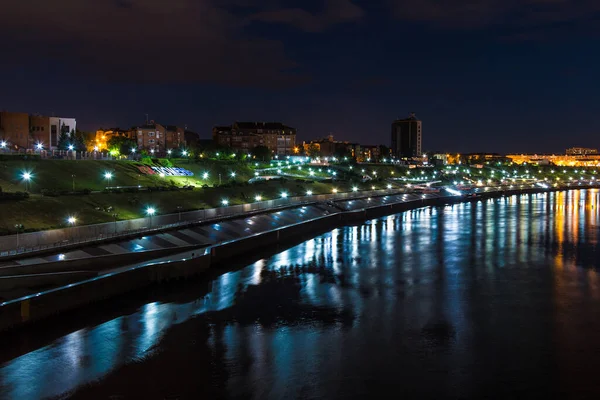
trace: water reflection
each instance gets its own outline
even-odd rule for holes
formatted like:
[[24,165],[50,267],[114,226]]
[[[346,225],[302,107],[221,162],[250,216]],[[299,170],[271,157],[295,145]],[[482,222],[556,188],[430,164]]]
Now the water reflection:
[[[153,356],[158,348],[167,355],[186,341],[163,342],[178,324],[183,338],[196,332],[186,324],[199,324],[208,315],[206,351],[227,369],[222,390],[229,396],[260,398],[367,396],[390,384],[402,384],[402,393],[408,396],[479,397],[491,386],[501,397],[515,388],[538,395],[553,391],[558,384],[570,389],[582,380],[564,371],[577,363],[593,341],[591,332],[600,333],[593,314],[599,312],[600,282],[596,269],[598,262],[598,190],[518,196],[407,212],[332,231],[239,270],[224,273],[210,283],[210,292],[191,301],[146,304],[134,313],[76,331],[38,349],[6,361],[0,368],[0,398],[31,399],[58,395],[103,377],[123,365]],[[298,282],[298,298],[282,308],[281,315],[272,315],[276,325],[265,324],[261,311],[279,303],[295,289],[279,290],[271,272],[284,270]],[[245,304],[239,293],[256,286],[251,297],[261,309]],[[257,315],[255,322],[243,322],[234,310],[249,306],[244,315]],[[351,310],[351,322],[341,323],[337,316],[345,310]],[[586,366],[596,366],[594,357],[582,357]],[[319,311],[323,317],[316,317],[301,307]],[[548,379],[563,374],[566,381]]]

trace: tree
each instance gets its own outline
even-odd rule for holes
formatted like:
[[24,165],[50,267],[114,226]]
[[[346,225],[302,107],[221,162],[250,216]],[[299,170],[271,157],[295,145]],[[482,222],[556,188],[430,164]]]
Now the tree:
[[71,143],[77,151],[86,151],[88,147],[88,138],[86,133],[79,130],[75,131],[71,131]]
[[258,159],[265,161],[271,156],[271,152],[268,147],[264,146],[258,146],[254,148],[253,148],[251,152],[252,155]]
[[107,142],[107,148],[111,154],[115,155],[115,153],[122,154],[129,154],[132,148],[136,148],[137,144],[135,140],[128,138],[124,136],[112,136]]
[[320,146],[316,144],[312,143],[308,145],[307,152],[307,153],[309,157],[314,158],[316,158],[320,156]]
[[70,145],[71,145],[71,138],[68,129],[68,127],[63,123],[61,127],[57,145],[58,150],[68,150]]

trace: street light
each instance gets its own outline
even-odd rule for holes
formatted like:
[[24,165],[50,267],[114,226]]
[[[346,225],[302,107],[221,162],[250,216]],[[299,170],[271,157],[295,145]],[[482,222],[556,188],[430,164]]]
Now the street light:
[[228,199],[223,199],[221,203],[222,203],[223,206],[227,206],[229,203]]
[[113,177],[113,174],[110,172],[105,172],[104,174],[104,178],[107,180],[109,185],[110,185],[110,182]]
[[0,148],[4,149],[5,148],[7,147],[7,142],[3,140],[4,141],[0,141]]
[[208,172],[204,172],[202,176],[204,180],[208,179],[209,175],[209,174]]
[[352,190],[353,192],[357,192],[358,190],[358,186],[357,188],[356,186],[352,188]]
[[69,152],[70,151],[73,151],[74,149],[74,147],[71,143],[68,147]]
[[75,179],[76,175],[74,174],[72,174],[72,191],[75,192]]
[[40,151],[43,150],[43,144],[39,142],[39,143],[36,144],[36,149]]
[[236,172],[231,172],[231,174],[230,174],[232,178],[235,178],[236,174]]
[[149,218],[150,226],[151,229],[152,227],[152,217],[156,212],[155,208],[151,207],[149,207],[146,209],[146,213]]
[[284,199],[288,197],[288,193],[286,192],[282,192],[281,194],[281,198],[282,198]]
[[32,179],[32,175],[31,173],[26,171],[27,172],[23,172],[22,177],[22,178],[25,182],[26,187],[26,191],[28,191],[28,184],[31,179]]
[[314,193],[310,190],[309,190],[306,192],[307,196],[310,196]]
[[[76,217],[72,216],[69,216],[67,219],[68,224],[72,226],[72,227],[75,226],[75,225],[77,221]],[[73,240],[74,234],[73,229],[71,229],[70,236],[71,241]]]
[[262,200],[262,196],[260,195],[256,195],[255,197],[255,201],[260,201]]

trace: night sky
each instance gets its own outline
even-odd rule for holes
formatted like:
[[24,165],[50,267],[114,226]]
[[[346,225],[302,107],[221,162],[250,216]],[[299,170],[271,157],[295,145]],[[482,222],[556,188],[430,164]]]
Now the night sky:
[[390,122],[413,111],[423,120],[424,150],[472,152],[561,152],[572,146],[600,147],[600,77],[600,0],[294,0],[2,0],[0,15],[0,109],[78,118],[79,127],[88,130],[115,126],[126,127],[144,122],[146,114],[160,122],[187,126],[208,139],[212,125],[230,123],[236,120],[280,121],[297,128],[301,141],[333,134],[336,139],[389,145]]

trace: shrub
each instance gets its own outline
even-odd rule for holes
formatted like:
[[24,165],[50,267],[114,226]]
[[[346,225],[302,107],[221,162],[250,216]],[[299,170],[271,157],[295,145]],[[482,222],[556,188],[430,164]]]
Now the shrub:
[[60,196],[60,195],[59,191],[55,189],[51,189],[43,188],[41,191],[42,196],[51,197],[56,197]]

